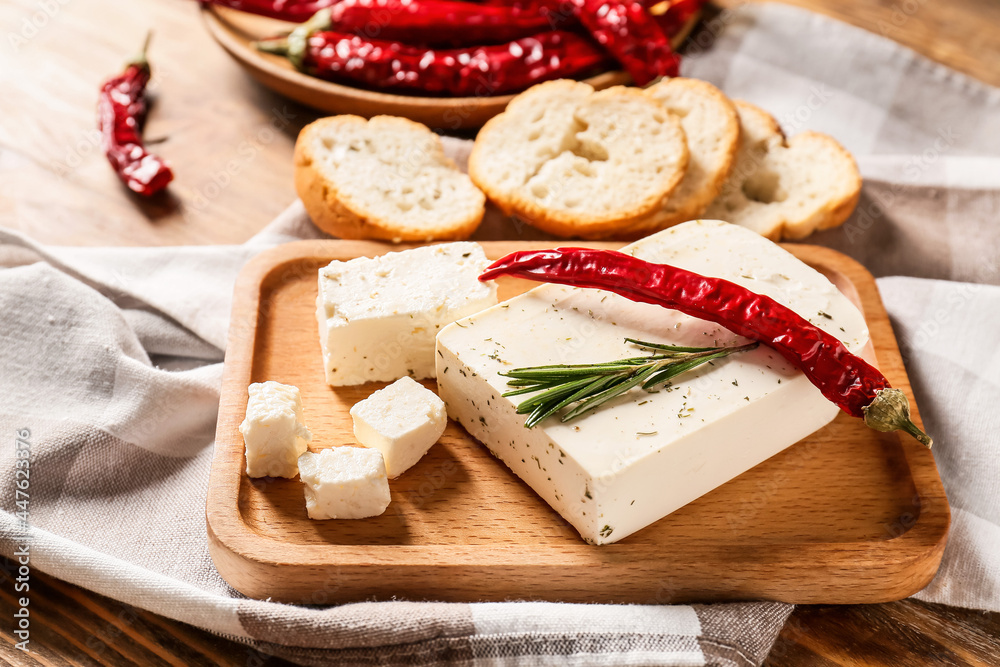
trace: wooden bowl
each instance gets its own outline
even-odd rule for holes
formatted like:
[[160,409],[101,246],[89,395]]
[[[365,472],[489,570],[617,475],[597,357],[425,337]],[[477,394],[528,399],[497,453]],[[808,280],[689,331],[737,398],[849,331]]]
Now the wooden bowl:
[[[297,71],[284,57],[260,52],[252,46],[253,41],[291,31],[293,24],[207,4],[200,12],[210,35],[255,79],[267,88],[305,105],[330,113],[349,113],[367,117],[382,114],[402,116],[438,129],[454,130],[480,127],[490,118],[502,111],[514,95],[488,97],[440,98],[391,94],[361,89],[322,80]],[[610,71],[584,80],[598,90],[630,82],[630,77],[622,71]],[[675,46],[684,40],[699,17],[695,17],[674,40]]]

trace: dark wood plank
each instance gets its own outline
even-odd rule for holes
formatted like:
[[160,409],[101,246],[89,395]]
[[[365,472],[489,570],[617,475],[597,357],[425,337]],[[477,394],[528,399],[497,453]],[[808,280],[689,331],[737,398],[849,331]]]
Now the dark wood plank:
[[929,665],[983,667],[1000,666],[1000,614],[962,609],[912,600],[904,600],[885,604],[848,606],[810,605],[798,607],[782,631],[765,664],[769,667],[790,667],[804,665],[856,667],[925,667]]
[[51,638],[43,629],[40,636],[46,637],[36,645],[29,644],[30,651],[26,652],[16,647],[16,644],[22,640],[11,633],[10,628],[5,626],[0,631],[0,659],[6,664],[30,667],[40,666],[45,667],[60,667],[78,665],[68,659],[69,652],[58,638]]
[[[168,619],[99,595],[33,570],[30,583],[30,653],[26,654],[13,646],[19,639],[12,634],[12,624],[8,621],[0,623],[0,662],[15,665],[94,667],[102,665],[140,665],[144,667],[174,666],[179,667],[247,667],[286,667],[293,663],[260,653],[252,647],[225,639],[191,626]],[[0,618],[10,619],[18,607],[10,576],[11,562],[4,557],[0,562]]]

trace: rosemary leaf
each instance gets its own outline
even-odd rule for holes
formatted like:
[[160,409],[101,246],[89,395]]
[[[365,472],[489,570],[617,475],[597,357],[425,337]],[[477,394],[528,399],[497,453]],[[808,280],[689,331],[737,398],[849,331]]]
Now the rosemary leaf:
[[535,396],[524,401],[517,406],[517,413],[522,414],[532,412],[538,405],[555,400],[562,400],[565,396],[570,395],[591,383],[595,379],[591,376],[572,380],[545,390]]
[[[543,385],[547,382],[535,379],[510,379],[507,383],[509,387],[521,387],[526,386]],[[552,382],[557,383],[560,381],[558,380]]]
[[710,361],[754,348],[758,343],[731,347],[686,347],[647,342],[626,338],[627,342],[656,353],[648,355],[592,364],[561,364],[514,369],[499,374],[508,378],[509,391],[504,393],[505,397],[528,394],[535,394],[517,405],[517,414],[528,414],[524,427],[530,428],[562,410],[576,404],[561,417],[562,421],[567,422],[580,416],[637,387],[650,391],[673,378]]
[[659,350],[682,353],[704,352],[714,350],[719,348],[701,347],[691,347],[675,346],[664,344],[646,342],[626,337],[625,341],[633,344],[641,348],[653,350]]
[[499,374],[516,379],[529,379],[562,378],[570,376],[575,376],[601,374],[608,374],[631,370],[632,367],[647,364],[651,357],[640,357],[601,364],[541,366],[507,371]]
[[557,403],[552,404],[548,407],[544,404],[538,406],[528,419],[525,424],[527,428],[531,428],[559,410],[579,400],[583,397],[599,391],[605,386],[614,382],[617,378],[606,376],[601,376],[575,393]]
[[531,393],[558,386],[562,383],[558,382],[544,384],[540,384],[531,382],[533,383],[526,383],[526,386],[522,385],[521,388],[509,391],[502,394],[502,397],[507,397]]
[[651,375],[656,371],[656,366],[652,366],[608,389],[589,397],[561,418],[563,422],[569,421],[597,407],[635,387],[640,385]]
[[652,376],[643,385],[643,389],[648,390],[698,366],[718,358],[724,357],[734,352],[744,350],[745,346],[741,348],[734,348],[722,349],[714,353],[681,361],[666,367]]

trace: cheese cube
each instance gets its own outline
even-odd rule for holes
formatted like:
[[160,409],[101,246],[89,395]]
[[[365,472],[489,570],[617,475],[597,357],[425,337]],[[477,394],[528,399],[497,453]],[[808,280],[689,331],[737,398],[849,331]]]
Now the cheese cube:
[[373,381],[391,381],[406,375],[418,378],[434,378],[434,342],[437,332],[448,323],[497,303],[495,284],[480,283],[476,278],[489,263],[480,245],[469,242],[428,246],[369,258],[363,257],[344,262],[334,261],[319,271],[319,291],[317,301],[317,318],[327,384],[335,386],[352,385]]
[[306,444],[311,438],[311,433],[302,422],[302,406],[298,387],[271,381],[261,383],[252,383],[248,389],[249,397],[246,415],[240,427],[246,447],[247,474],[251,477],[293,477],[298,474],[297,459],[307,448]]
[[[599,544],[617,541],[665,516],[770,457],[829,423],[839,412],[805,376],[767,346],[721,359],[675,378],[671,386],[650,394],[638,388],[575,420],[564,424],[556,414],[529,430],[514,409],[527,396],[501,397],[509,386],[500,372],[526,366],[599,362],[643,355],[624,338],[686,346],[737,345],[748,341],[712,323],[654,305],[636,303],[609,292],[545,284],[515,298],[443,329],[438,338],[438,385],[449,414],[485,445],[581,533],[584,540]],[[642,240],[624,249],[638,257],[729,280],[777,300],[841,340],[856,354],[868,341],[868,331],[860,312],[828,279],[775,244],[744,228],[719,221],[687,222]]]
[[382,514],[390,503],[390,492],[384,463],[380,452],[374,449],[346,446],[339,446],[316,453],[306,452],[298,460],[300,478],[303,483],[308,516],[313,519],[360,519]]
[[447,424],[447,416],[444,403],[436,394],[409,377],[404,377],[356,404],[350,409],[355,436],[362,445],[378,449],[382,453],[389,476],[395,478],[418,462],[441,436]]

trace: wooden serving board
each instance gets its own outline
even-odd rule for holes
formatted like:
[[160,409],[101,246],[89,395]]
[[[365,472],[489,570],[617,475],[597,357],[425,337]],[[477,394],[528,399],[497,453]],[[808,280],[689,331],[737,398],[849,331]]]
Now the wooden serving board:
[[[579,602],[653,603],[762,599],[801,603],[871,603],[905,598],[925,586],[939,567],[949,523],[949,507],[931,453],[905,435],[876,433],[844,413],[818,432],[667,517],[617,543],[599,547],[586,544],[568,524],[462,428],[451,421],[443,437],[419,463],[391,484],[392,502],[384,515],[367,520],[308,520],[301,485],[297,479],[249,479],[245,474],[244,446],[238,428],[245,415],[248,384],[271,379],[301,388],[305,420],[314,435],[310,450],[354,442],[348,408],[384,384],[333,389],[325,384],[314,312],[319,267],[333,261],[405,248],[372,242],[301,241],[266,251],[245,266],[236,286],[207,509],[210,552],[220,573],[234,588],[251,597],[303,603],[399,598],[456,601],[527,599]],[[827,248],[790,244],[787,249],[825,274],[864,312],[873,338],[865,356],[875,360],[892,384],[912,396],[894,336],[871,275],[856,262]],[[559,245],[539,242],[484,242],[488,256],[495,258],[515,250]],[[501,299],[511,298],[533,284],[504,278],[500,284]]]

